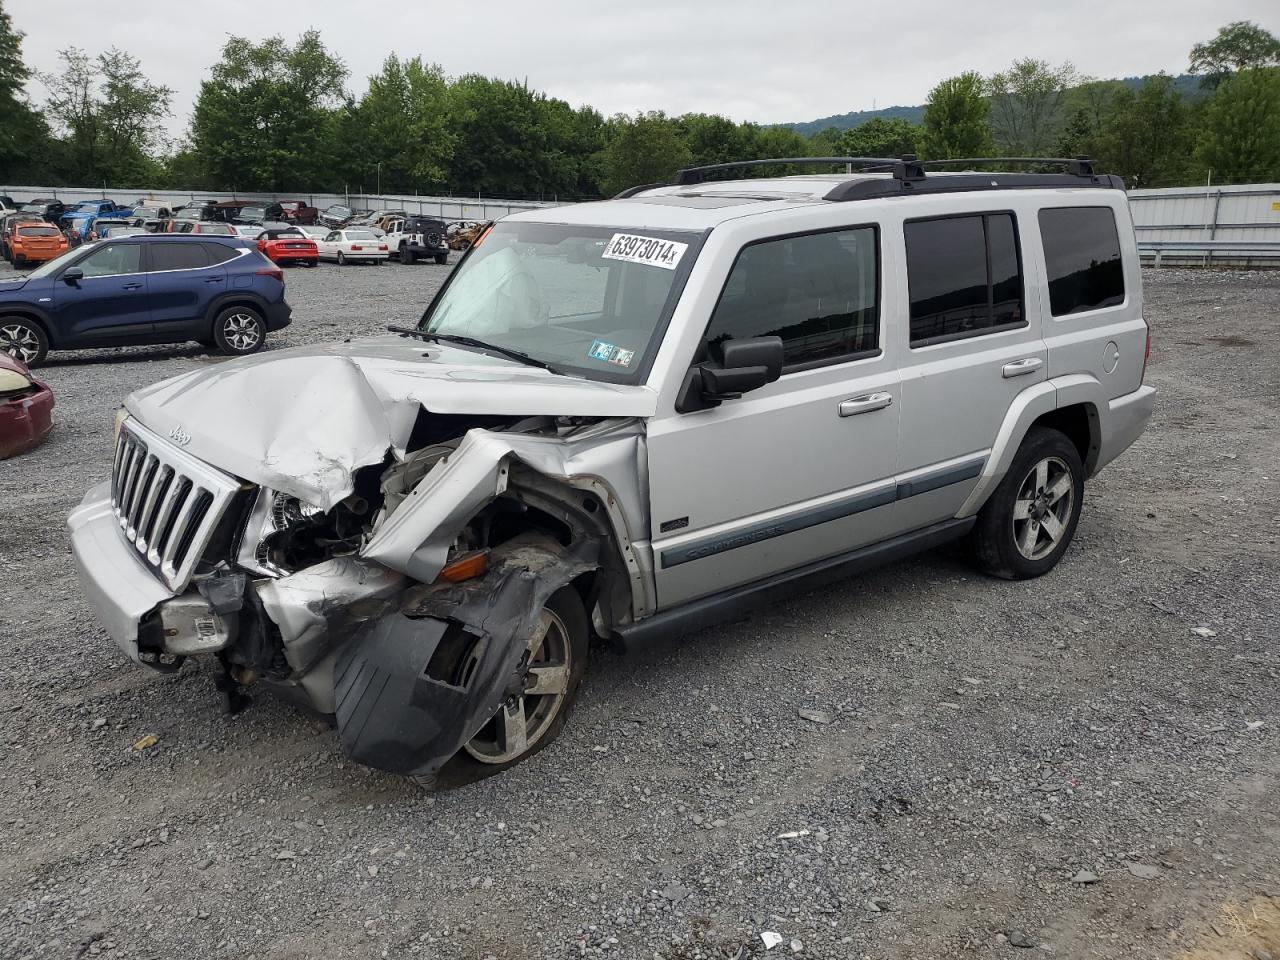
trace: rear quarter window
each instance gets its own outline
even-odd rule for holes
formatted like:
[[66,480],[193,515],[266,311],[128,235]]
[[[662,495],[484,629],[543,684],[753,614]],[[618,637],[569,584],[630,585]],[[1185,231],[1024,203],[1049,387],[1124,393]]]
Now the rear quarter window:
[[1041,209],[1038,216],[1045,257],[1052,315],[1056,317],[1091,311],[1121,304],[1125,298],[1122,256],[1114,212],[1111,207],[1064,207]]

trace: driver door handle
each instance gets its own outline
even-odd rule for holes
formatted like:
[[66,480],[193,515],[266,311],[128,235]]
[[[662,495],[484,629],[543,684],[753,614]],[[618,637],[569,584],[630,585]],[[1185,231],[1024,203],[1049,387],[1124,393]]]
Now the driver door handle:
[[840,417],[847,417],[871,412],[889,407],[892,403],[892,395],[886,392],[879,392],[846,399],[838,404],[838,413]]
[[1043,364],[1043,360],[1038,357],[1029,357],[1005,364],[1002,369],[1002,377],[1011,378],[1029,374],[1040,368]]
[[129,283],[123,284],[122,289],[127,290],[133,290],[142,289],[143,284],[139,282],[133,282]]

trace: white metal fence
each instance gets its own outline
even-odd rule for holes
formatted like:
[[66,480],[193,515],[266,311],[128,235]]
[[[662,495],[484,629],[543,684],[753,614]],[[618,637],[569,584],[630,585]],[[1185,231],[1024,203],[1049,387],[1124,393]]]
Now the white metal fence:
[[106,198],[128,205],[142,198],[167,207],[199,200],[240,200],[251,201],[302,200],[323,209],[332,204],[343,204],[356,209],[398,209],[448,220],[490,220],[520,211],[556,206],[555,202],[521,201],[486,198],[473,198],[352,194],[276,193],[245,192],[241,193],[158,190],[118,189],[23,186],[0,186],[0,194],[22,201],[38,198],[54,198],[69,204]]

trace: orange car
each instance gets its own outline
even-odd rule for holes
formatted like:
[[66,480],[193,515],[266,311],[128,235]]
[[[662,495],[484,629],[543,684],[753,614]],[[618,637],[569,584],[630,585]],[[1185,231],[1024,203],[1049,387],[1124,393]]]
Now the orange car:
[[43,262],[54,258],[68,251],[69,245],[67,238],[55,227],[48,224],[20,223],[15,225],[12,236],[9,241],[12,263],[16,269],[27,263]]
[[286,262],[302,263],[309,267],[318,266],[318,247],[315,241],[296,228],[264,230],[257,238],[258,249],[274,263],[282,265]]

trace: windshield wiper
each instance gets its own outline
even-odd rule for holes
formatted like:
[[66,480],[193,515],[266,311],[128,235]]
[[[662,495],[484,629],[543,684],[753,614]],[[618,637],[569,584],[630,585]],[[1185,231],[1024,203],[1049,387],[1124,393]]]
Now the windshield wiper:
[[488,351],[516,361],[525,365],[541,368],[557,374],[562,372],[551,364],[520,351],[494,344],[468,336],[432,332],[416,328],[403,327],[398,325],[387,325],[387,331],[414,336],[430,341],[452,343]]

